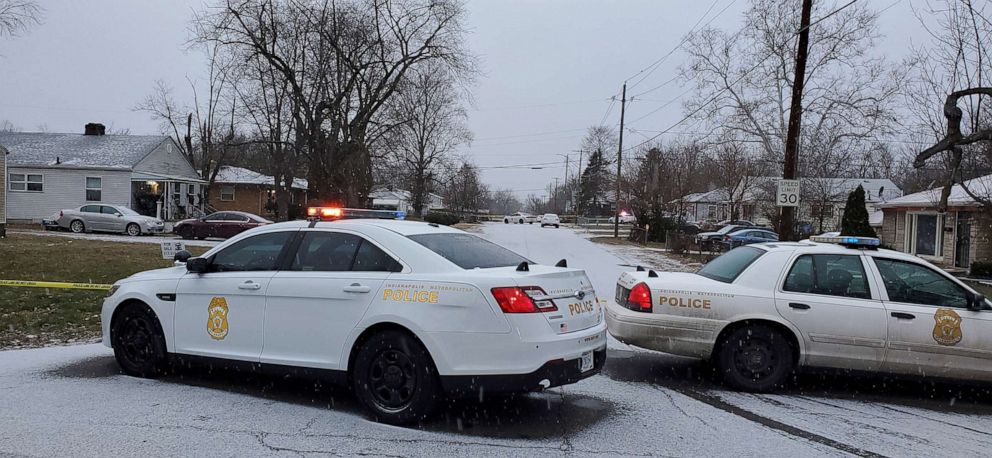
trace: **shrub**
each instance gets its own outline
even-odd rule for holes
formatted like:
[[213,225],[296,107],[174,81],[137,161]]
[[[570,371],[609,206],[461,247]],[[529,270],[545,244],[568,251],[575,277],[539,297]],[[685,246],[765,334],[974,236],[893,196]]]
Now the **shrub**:
[[849,194],[842,218],[841,225],[841,235],[854,236],[877,237],[875,230],[869,225],[869,216],[865,204],[865,191],[860,185]]
[[975,277],[988,278],[992,278],[992,261],[976,261],[971,263],[970,270],[970,275]]
[[431,212],[424,217],[424,220],[430,223],[434,223],[449,226],[457,223],[461,220],[458,215],[450,213],[438,212]]

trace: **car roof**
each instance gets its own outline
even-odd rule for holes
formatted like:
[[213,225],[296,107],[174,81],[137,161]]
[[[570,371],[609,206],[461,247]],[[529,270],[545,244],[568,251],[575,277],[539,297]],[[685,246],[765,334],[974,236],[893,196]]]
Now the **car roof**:
[[[404,236],[437,233],[464,233],[464,231],[446,226],[437,224],[418,221],[379,219],[343,219],[331,221],[320,221],[313,225],[316,228],[356,230],[360,232],[366,228],[382,228]],[[291,228],[303,228],[310,227],[311,222],[306,220],[298,220],[278,223],[266,226],[270,229]]]
[[902,252],[886,249],[854,248],[838,244],[830,243],[813,242],[809,240],[804,240],[797,242],[780,241],[778,242],[769,242],[747,245],[747,246],[760,248],[770,252],[781,251],[785,251],[806,252],[820,254],[866,254],[870,256],[879,256],[911,261],[918,263],[922,260],[915,256]]

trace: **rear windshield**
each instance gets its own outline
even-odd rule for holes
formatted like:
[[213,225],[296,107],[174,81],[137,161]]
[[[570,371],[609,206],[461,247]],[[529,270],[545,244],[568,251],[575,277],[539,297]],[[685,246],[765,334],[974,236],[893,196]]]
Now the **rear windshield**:
[[525,258],[505,248],[476,236],[468,234],[452,233],[444,233],[442,234],[425,234],[408,236],[410,239],[420,244],[464,269],[485,268],[516,266],[525,261],[529,261]]
[[764,253],[764,250],[752,247],[745,246],[734,249],[722,255],[711,261],[699,270],[698,274],[711,279],[727,283],[731,283],[752,263]]

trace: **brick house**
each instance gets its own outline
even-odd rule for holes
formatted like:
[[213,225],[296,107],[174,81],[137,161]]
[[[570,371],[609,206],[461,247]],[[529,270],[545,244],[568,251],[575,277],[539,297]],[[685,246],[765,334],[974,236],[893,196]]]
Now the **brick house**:
[[[893,249],[916,255],[948,269],[969,269],[972,262],[992,260],[992,211],[983,207],[960,186],[956,185],[952,188],[946,212],[937,212],[942,188],[934,188],[887,201],[880,205],[883,212],[883,222],[879,234],[883,244]],[[965,182],[968,188],[977,196],[992,196],[992,174]]]
[[[210,191],[208,199],[208,207],[216,211],[243,211],[271,219],[275,217],[273,205],[275,197],[275,178],[246,168],[227,166],[222,166],[219,170]],[[290,204],[305,204],[308,186],[307,179],[295,179],[292,187],[293,191],[290,195]]]

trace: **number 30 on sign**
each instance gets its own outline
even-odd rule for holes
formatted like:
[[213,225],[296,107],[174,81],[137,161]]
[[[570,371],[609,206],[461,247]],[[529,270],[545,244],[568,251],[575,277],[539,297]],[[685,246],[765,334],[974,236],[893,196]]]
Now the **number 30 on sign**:
[[778,181],[777,202],[777,206],[786,206],[795,207],[799,205],[800,181],[798,180],[790,180],[782,179]]

